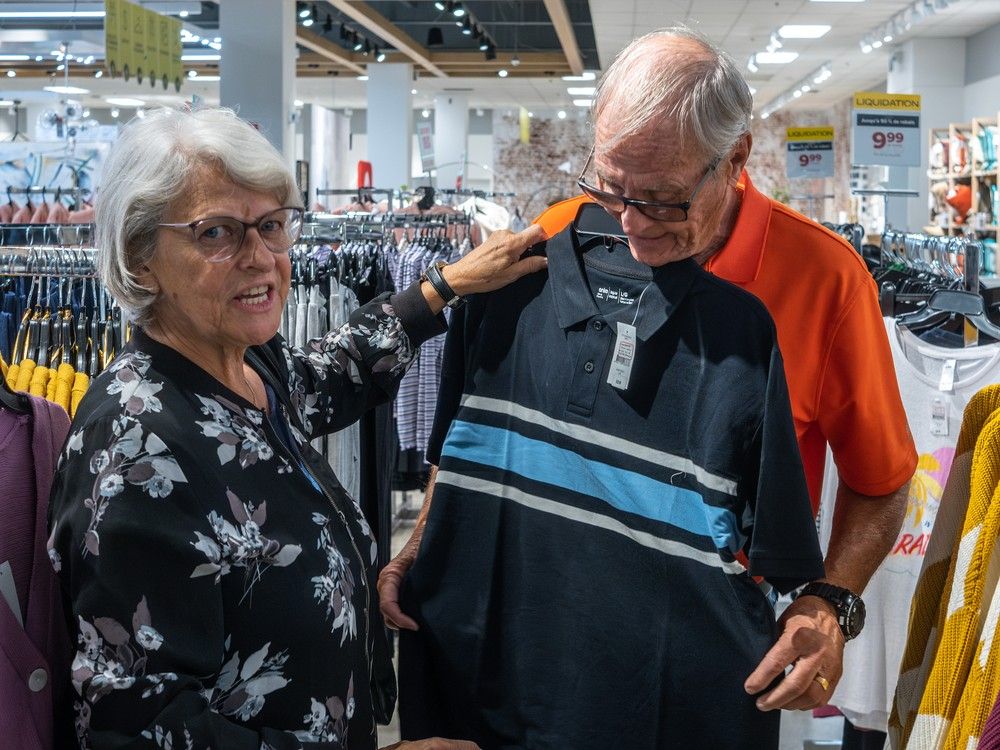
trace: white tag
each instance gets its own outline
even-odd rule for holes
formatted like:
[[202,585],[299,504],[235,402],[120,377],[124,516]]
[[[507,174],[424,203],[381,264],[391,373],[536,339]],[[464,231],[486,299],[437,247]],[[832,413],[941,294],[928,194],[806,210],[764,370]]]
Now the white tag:
[[943,365],[940,377],[939,390],[943,392],[952,392],[954,385],[955,370],[957,363],[956,359],[949,359]]
[[13,613],[15,618],[23,629],[23,621],[21,611],[13,578],[12,569],[9,561],[5,561],[0,566],[0,593]]
[[931,405],[931,434],[937,436],[949,436],[949,428],[948,405],[943,399],[935,398]]
[[621,322],[617,322],[617,335],[612,362],[609,371],[607,382],[616,389],[627,390],[636,352],[636,328],[632,325]]

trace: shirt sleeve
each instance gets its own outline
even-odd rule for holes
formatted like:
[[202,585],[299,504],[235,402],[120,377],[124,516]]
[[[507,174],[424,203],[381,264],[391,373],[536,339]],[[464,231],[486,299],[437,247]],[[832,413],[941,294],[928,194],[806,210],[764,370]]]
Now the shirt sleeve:
[[916,468],[917,456],[900,395],[891,353],[872,280],[867,279],[847,306],[831,340],[819,392],[817,416],[820,428],[829,443],[842,479],[855,492],[873,496],[886,495],[902,487],[912,476]]
[[120,748],[207,747],[254,750],[267,746],[279,750],[324,746],[299,742],[293,733],[275,729],[253,730],[225,718],[251,709],[287,681],[279,663],[267,657],[265,644],[254,654],[228,655],[222,600],[216,578],[222,564],[216,535],[198,500],[205,483],[193,460],[176,453],[139,421],[122,417],[101,420],[71,433],[55,478],[51,496],[49,555],[67,597],[71,632],[77,635],[70,677],[77,696],[76,731],[82,745],[94,750]]
[[474,298],[466,305],[453,311],[449,330],[445,340],[443,353],[442,372],[433,426],[430,435],[426,452],[426,461],[435,467],[439,464],[441,453],[449,428],[459,409],[465,385],[466,361],[466,341],[470,309],[473,305],[478,304],[478,299]]
[[823,577],[824,569],[807,486],[797,441],[781,355],[776,345],[771,350],[762,418],[750,442],[745,468],[738,492],[743,496],[752,515],[753,525],[748,545],[749,569],[752,575],[764,577],[782,594],[802,584]]
[[354,423],[369,409],[392,398],[397,391],[403,376],[416,359],[419,346],[428,339],[445,331],[447,327],[443,315],[432,314],[417,282],[396,295],[383,294],[354,311],[343,326],[309,342],[305,347],[283,348],[292,402],[309,439],[340,430]]

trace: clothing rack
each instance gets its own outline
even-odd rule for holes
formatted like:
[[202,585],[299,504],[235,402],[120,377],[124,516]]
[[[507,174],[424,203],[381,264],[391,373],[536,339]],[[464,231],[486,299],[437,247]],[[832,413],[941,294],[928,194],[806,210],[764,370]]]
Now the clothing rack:
[[434,188],[435,193],[445,195],[467,197],[492,198],[516,198],[518,193],[512,192],[488,191],[472,189],[462,189]]
[[315,192],[317,199],[321,196],[332,195],[353,195],[358,197],[358,202],[361,203],[362,196],[384,195],[387,197],[389,210],[393,211],[393,199],[397,192],[395,189],[384,189],[371,187],[347,188],[317,188]]
[[58,276],[76,279],[86,279],[97,278],[95,265],[96,251],[92,249],[51,245],[0,246],[0,276]]
[[94,232],[94,224],[6,224],[0,223],[0,246],[44,246],[85,247],[91,244]]

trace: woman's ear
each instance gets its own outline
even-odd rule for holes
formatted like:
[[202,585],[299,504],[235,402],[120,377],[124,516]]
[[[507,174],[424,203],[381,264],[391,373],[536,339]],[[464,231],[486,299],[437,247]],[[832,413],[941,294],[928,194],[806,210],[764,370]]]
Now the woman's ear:
[[150,268],[148,264],[144,264],[136,271],[134,275],[137,282],[140,286],[155,295],[159,294],[160,288],[155,272]]

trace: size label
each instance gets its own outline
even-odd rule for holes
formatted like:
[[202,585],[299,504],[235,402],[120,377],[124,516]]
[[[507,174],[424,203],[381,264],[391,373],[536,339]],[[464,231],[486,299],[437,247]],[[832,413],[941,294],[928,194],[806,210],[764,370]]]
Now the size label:
[[949,431],[948,407],[943,399],[937,398],[931,403],[931,434],[937,436],[949,436]]
[[788,178],[815,178],[832,177],[834,173],[834,128],[829,126],[819,126],[815,127],[789,127],[786,132],[787,151],[786,171]]
[[859,165],[920,166],[921,154],[920,123],[921,100],[919,95],[860,92],[855,94],[852,133],[853,154],[851,163]]
[[613,387],[620,390],[627,390],[636,352],[636,328],[632,325],[621,322],[618,322],[613,358],[609,371],[607,382]]

